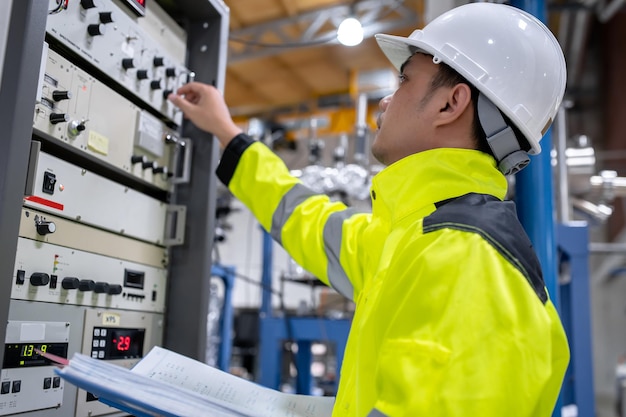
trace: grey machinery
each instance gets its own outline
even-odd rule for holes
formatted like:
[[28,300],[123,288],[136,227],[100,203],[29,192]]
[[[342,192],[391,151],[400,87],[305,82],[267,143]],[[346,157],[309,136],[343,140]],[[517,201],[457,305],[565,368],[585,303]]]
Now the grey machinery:
[[180,0],[159,5],[157,0],[8,0],[0,17],[0,121],[2,128],[0,166],[0,324],[0,415],[49,416],[124,415],[55,377],[51,366],[36,354],[35,348],[67,356],[77,352],[130,367],[154,345],[160,345],[204,361],[215,207],[215,179],[213,173],[219,153],[214,139],[182,121],[182,116],[166,99],[167,93],[193,78],[223,88],[228,30],[228,8],[219,0]]

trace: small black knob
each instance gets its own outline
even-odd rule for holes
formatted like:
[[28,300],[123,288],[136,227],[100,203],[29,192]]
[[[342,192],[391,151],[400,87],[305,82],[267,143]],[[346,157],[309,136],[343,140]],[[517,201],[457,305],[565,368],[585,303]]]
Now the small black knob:
[[163,166],[157,166],[155,165],[152,169],[153,173],[157,174],[160,173],[167,173],[167,167]]
[[121,285],[117,284],[113,284],[115,285],[109,285],[107,293],[111,295],[116,295],[121,294],[123,289]]
[[164,65],[164,58],[162,57],[154,57],[153,60],[153,64],[155,67],[159,67]]
[[51,124],[55,124],[67,122],[69,121],[69,115],[68,115],[64,113],[51,113],[49,119]]
[[109,284],[105,282],[97,282],[95,283],[94,292],[97,293],[108,293],[109,288]]
[[171,78],[176,77],[176,68],[172,67],[170,67],[165,70],[166,76]]
[[149,75],[147,70],[137,70],[137,78],[138,80],[142,80],[147,79]]
[[161,80],[159,79],[160,80],[155,80],[151,81],[150,86],[151,89],[154,90],[161,89]]
[[144,155],[132,155],[131,158],[131,162],[133,165],[138,163],[142,163],[143,164],[147,162],[147,157]]
[[173,93],[173,90],[168,89],[163,91],[163,99],[166,100],[167,100],[168,96]]
[[100,12],[99,14],[100,22],[104,24],[113,23],[113,17],[112,12]]
[[56,230],[56,226],[54,222],[42,221],[40,221],[40,222],[36,224],[36,230],[38,234],[43,236],[49,234],[54,233]]
[[48,284],[50,280],[50,276],[48,275],[49,274],[36,272],[31,275],[30,280],[30,284],[34,286],[44,286]]
[[72,96],[70,91],[64,91],[56,90],[52,92],[52,97],[54,101],[59,102],[59,101],[71,99]]
[[74,289],[78,289],[80,280],[78,278],[74,277],[64,277],[61,283],[62,288],[67,290]]
[[103,35],[105,32],[105,26],[101,24],[92,24],[88,25],[87,30],[89,35],[94,36]]
[[78,289],[81,291],[92,291],[95,287],[95,282],[92,280],[88,280],[84,279],[79,281],[79,284]]
[[95,2],[95,0],[81,0],[80,3],[83,9],[88,9],[96,7]]
[[128,69],[133,68],[135,67],[134,62],[135,61],[131,58],[126,58],[122,59],[122,67],[127,70]]
[[146,160],[142,162],[142,166],[144,170],[147,169],[153,169],[157,166],[155,161],[150,161]]

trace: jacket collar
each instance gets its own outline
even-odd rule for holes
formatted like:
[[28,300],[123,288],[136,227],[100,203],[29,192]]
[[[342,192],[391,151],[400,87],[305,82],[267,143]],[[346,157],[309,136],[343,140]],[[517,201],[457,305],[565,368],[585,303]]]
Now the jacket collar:
[[505,177],[497,168],[494,159],[488,155],[476,150],[441,148],[421,152],[404,158],[380,171],[372,180],[371,194],[373,215],[388,219],[392,224],[417,211],[420,218],[435,211],[435,203],[464,195],[471,192],[492,195],[502,200],[506,196],[507,182]]

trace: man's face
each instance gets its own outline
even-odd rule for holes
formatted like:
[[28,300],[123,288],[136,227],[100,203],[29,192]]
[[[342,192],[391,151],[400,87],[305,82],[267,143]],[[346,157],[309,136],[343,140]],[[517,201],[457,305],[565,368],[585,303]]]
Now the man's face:
[[445,107],[445,98],[436,91],[429,93],[432,78],[437,72],[439,67],[432,62],[432,57],[418,52],[410,58],[404,66],[400,75],[400,84],[398,88],[393,94],[382,99],[379,104],[381,112],[378,118],[378,129],[372,145],[372,152],[375,158],[383,164],[389,165],[409,155],[425,150],[434,148],[435,142],[433,120],[441,108]]

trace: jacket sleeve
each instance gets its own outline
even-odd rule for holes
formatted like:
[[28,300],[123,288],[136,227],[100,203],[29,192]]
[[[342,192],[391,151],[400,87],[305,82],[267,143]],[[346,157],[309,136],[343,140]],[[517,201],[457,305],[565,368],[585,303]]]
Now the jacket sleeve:
[[315,193],[290,174],[283,161],[262,143],[254,141],[244,134],[240,134],[231,141],[224,151],[217,172],[218,177],[240,201],[248,207],[263,227],[294,259],[301,266],[351,300],[361,287],[362,276],[358,256],[358,235],[368,220],[370,216],[357,213],[340,202],[331,202],[326,195]]
[[544,305],[536,295],[522,274],[479,236],[473,233],[445,229],[422,236],[419,244],[409,238],[399,246],[388,275],[395,278],[378,300],[383,311],[387,311],[385,333],[381,338],[380,358],[374,375],[378,398],[369,416],[492,417],[512,416],[535,417],[550,415],[568,362],[567,342],[555,310],[549,299]]

